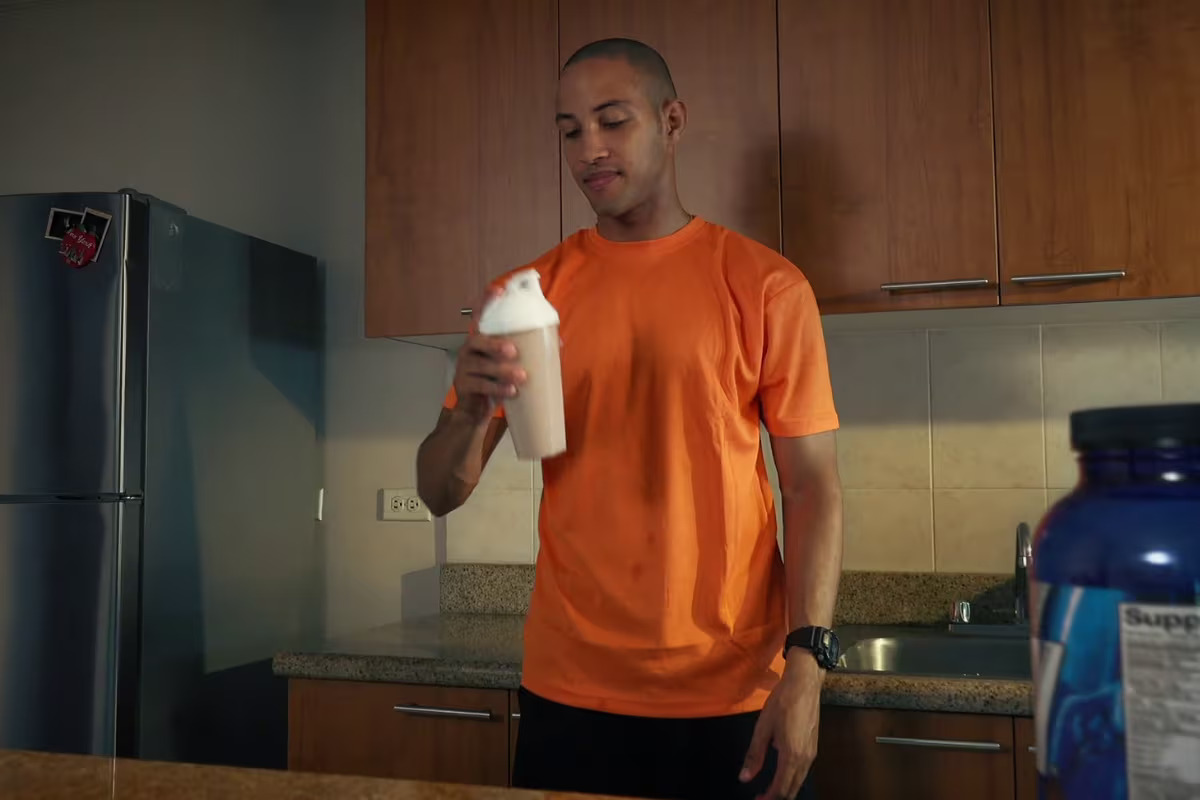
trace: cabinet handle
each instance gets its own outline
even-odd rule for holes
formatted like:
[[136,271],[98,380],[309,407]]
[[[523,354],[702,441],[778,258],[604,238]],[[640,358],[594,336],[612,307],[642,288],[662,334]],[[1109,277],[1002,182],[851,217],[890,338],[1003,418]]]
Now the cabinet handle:
[[465,316],[472,316],[473,312],[473,309],[469,307],[461,307],[460,310],[460,315]]
[[519,712],[512,712],[511,714],[511,718],[515,720],[520,720],[521,718],[521,713]]
[[1096,271],[1088,272],[1047,274],[1015,276],[1010,279],[1013,284],[1020,284],[1057,283],[1062,282],[1070,283],[1108,280],[1125,278],[1127,274],[1125,270],[1110,270],[1108,271]]
[[879,744],[943,749],[977,751],[998,752],[1002,750],[1001,744],[996,742],[929,739],[920,738],[877,736],[874,740]]
[[409,715],[442,718],[466,719],[486,721],[490,721],[494,718],[492,712],[434,707],[415,705],[395,705],[392,710]]
[[927,281],[892,283],[882,283],[879,290],[887,292],[908,291],[928,291],[950,289],[977,288],[989,286],[991,282],[988,278],[975,278],[971,279],[962,279]]
[[1037,751],[1037,747],[1032,745],[1028,746],[1028,752],[1032,753],[1036,753]]

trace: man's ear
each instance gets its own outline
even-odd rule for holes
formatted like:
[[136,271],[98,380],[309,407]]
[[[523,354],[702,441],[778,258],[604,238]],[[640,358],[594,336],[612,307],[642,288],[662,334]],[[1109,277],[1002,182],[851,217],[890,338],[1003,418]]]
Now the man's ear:
[[663,112],[664,127],[668,138],[674,142],[678,141],[687,125],[687,109],[685,103],[679,99],[664,101]]

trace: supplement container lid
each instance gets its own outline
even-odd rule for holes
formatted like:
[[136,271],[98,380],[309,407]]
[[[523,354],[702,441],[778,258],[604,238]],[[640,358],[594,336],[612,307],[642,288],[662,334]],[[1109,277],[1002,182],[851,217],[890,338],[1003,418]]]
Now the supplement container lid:
[[1070,419],[1072,448],[1076,450],[1106,449],[1153,448],[1192,446],[1200,446],[1200,404],[1176,404],[1092,409],[1072,413]]
[[492,336],[520,333],[559,324],[559,315],[542,293],[539,274],[536,269],[526,269],[513,274],[506,283],[501,294],[486,305],[482,312],[478,327],[480,333]]

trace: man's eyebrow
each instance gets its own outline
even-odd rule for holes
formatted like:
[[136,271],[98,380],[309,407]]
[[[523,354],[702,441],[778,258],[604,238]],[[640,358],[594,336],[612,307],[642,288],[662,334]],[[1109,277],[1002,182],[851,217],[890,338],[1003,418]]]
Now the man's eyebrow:
[[628,101],[613,99],[614,100],[609,100],[597,106],[592,109],[593,113],[598,113],[606,109],[613,107],[625,107],[629,106]]
[[[592,113],[599,113],[609,108],[617,107],[628,108],[630,103],[624,100],[612,99],[598,105],[592,109]],[[561,112],[556,114],[556,122],[561,121],[574,121],[578,118],[573,114]]]

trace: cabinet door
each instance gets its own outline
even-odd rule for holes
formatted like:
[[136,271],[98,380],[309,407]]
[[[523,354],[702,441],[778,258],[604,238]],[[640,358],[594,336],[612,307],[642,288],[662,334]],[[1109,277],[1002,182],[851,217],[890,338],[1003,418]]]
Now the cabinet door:
[[289,692],[289,768],[295,770],[482,785],[507,786],[509,774],[508,692],[503,691],[376,683],[309,680],[291,680]]
[[1013,729],[1011,717],[828,707],[822,709],[817,761],[812,768],[818,796],[852,800],[963,800],[1012,800],[1014,793],[1013,760]]
[[987,0],[779,0],[779,63],[784,253],[806,273],[824,313],[997,304],[998,300]]
[[559,158],[554,117],[557,48],[555,0],[522,0],[518,14],[507,0],[457,0],[448,4],[415,0],[367,0],[367,172],[365,318],[368,337],[463,332],[470,322],[462,312],[476,301],[488,280],[537,257],[557,243],[559,231]]
[[510,714],[509,743],[510,751],[509,755],[510,785],[512,784],[512,779],[521,716],[518,697],[518,693],[515,690],[510,693]]
[[1200,190],[1200,2],[1182,0],[993,0],[998,192],[1003,303],[1037,303],[1200,294],[1200,227],[1194,219]]
[[[678,94],[688,107],[688,123],[677,154],[679,193],[685,209],[779,249],[779,152],[775,1],[767,0],[562,0],[560,7],[560,58],[564,62],[581,46],[597,39],[620,36],[638,39],[657,49],[668,63]],[[595,215],[566,168],[562,170],[562,236],[595,224]]]
[[1038,789],[1036,757],[1036,739],[1033,719],[1025,717],[1014,718],[1014,745],[1016,800],[1038,800]]

